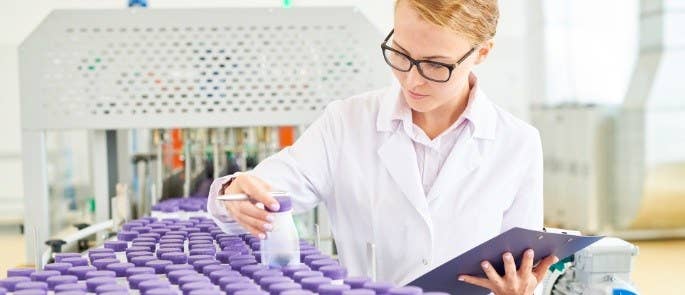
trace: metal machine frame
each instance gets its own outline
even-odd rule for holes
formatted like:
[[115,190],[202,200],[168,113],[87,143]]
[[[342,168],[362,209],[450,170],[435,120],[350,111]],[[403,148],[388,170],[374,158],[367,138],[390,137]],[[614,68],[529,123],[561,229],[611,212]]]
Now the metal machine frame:
[[92,130],[92,168],[96,206],[95,223],[110,219],[110,201],[117,178],[116,130],[135,128],[179,128],[296,125],[311,123],[329,101],[387,85],[390,79],[377,47],[382,35],[359,11],[350,7],[293,8],[135,9],[107,10],[58,10],[51,13],[19,47],[25,216],[24,225],[28,232],[35,228],[36,235],[25,235],[28,260],[41,250],[33,248],[49,238],[48,195],[45,132],[71,129]]

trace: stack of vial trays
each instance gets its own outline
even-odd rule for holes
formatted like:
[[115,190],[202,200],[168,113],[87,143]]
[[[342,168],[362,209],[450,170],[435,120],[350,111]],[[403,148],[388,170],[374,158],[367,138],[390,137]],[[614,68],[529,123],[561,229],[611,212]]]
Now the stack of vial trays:
[[[24,269],[10,269],[7,273],[8,278],[0,280],[0,294],[137,294],[150,295],[179,294],[190,295],[217,294],[240,295],[265,295],[269,294],[296,295],[320,294],[327,295],[372,295],[376,294],[405,295],[424,294],[421,288],[411,286],[400,287],[387,283],[375,282],[365,277],[348,277],[346,269],[336,260],[320,252],[316,247],[305,241],[300,241],[300,264],[287,266],[280,269],[271,269],[260,263],[260,239],[247,233],[237,235],[224,233],[208,216],[193,216],[207,206],[198,207],[197,204],[206,204],[206,200],[188,198],[168,201],[158,204],[157,209],[167,215],[176,214],[187,218],[169,217],[165,218],[145,217],[125,223],[115,239],[104,243],[104,247],[91,249],[84,254],[76,253],[57,253],[54,257],[56,262],[45,265],[44,270]],[[169,207],[178,208],[176,212],[170,212]]]

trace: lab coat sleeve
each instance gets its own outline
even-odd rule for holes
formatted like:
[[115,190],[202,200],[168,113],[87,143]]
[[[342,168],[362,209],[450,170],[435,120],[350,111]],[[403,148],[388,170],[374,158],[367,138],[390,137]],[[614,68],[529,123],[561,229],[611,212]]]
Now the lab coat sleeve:
[[[294,211],[297,213],[312,209],[325,197],[331,194],[332,167],[334,167],[337,151],[338,130],[337,117],[339,113],[338,108],[339,101],[334,101],[329,105],[321,116],[311,124],[292,146],[286,148],[262,161],[254,170],[246,172],[260,178],[272,186],[272,190],[289,192],[293,199]],[[220,201],[216,200],[223,185],[236,175],[229,175],[215,180],[211,185],[207,210],[217,223],[231,222],[232,218]]]
[[536,129],[533,135],[527,140],[523,158],[528,159],[527,163],[523,163],[522,168],[523,174],[519,188],[509,208],[505,211],[501,228],[502,233],[514,227],[518,227],[535,230],[541,230],[543,226],[543,160],[542,147],[539,133]]

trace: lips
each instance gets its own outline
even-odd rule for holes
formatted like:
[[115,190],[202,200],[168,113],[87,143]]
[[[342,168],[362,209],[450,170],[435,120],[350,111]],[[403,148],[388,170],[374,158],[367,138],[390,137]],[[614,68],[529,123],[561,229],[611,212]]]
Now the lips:
[[413,92],[414,91],[407,90],[408,95],[413,99],[418,100],[420,100],[428,96],[429,95],[425,95]]

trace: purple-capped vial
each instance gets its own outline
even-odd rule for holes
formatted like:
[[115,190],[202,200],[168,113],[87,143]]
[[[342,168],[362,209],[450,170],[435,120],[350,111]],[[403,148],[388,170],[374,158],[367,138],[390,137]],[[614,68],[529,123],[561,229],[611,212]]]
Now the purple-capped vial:
[[323,277],[323,273],[322,273],[318,271],[298,271],[293,274],[292,277],[295,281],[299,283],[302,279],[310,277]]
[[236,292],[246,290],[259,290],[259,288],[257,285],[250,283],[235,283],[231,284],[228,284],[223,287],[223,291],[228,295],[235,295]]
[[17,291],[19,290],[38,289],[47,291],[48,289],[48,284],[45,282],[40,282],[24,281],[26,282],[21,282],[16,284],[15,286],[15,290]]
[[[30,280],[35,281],[39,281],[46,282],[49,277],[61,275],[62,274],[58,271],[54,270],[45,270],[43,271],[37,271],[31,274],[30,276]],[[2,287],[2,284],[0,284],[0,287]]]
[[48,292],[44,290],[40,289],[28,289],[26,290],[19,290],[14,292],[13,294],[18,295],[47,295]]
[[332,279],[333,280],[333,284],[342,284],[344,279],[347,277],[347,269],[341,266],[336,263],[335,265],[328,265],[320,267],[318,270],[323,273],[324,276]]
[[137,232],[140,234],[149,233],[151,229],[151,228],[144,226],[136,226],[138,227],[133,227],[129,230]]
[[349,277],[345,279],[344,280],[344,284],[348,285],[353,289],[358,289],[363,288],[364,284],[371,281],[372,280],[368,277],[356,276],[358,277]]
[[138,256],[140,257],[135,257],[130,260],[131,263],[138,267],[146,266],[145,264],[151,261],[153,261],[158,260],[153,256]]
[[145,266],[153,268],[155,270],[156,274],[165,274],[164,270],[166,266],[171,265],[172,265],[172,262],[165,260],[153,260],[145,263]]
[[155,288],[157,289],[152,289],[148,291],[147,291],[145,295],[178,295],[178,291],[172,288]]
[[211,272],[222,270],[226,270],[230,271],[232,270],[229,264],[215,264],[213,265],[208,265],[202,268],[202,274],[206,276],[209,276]]
[[161,245],[170,244],[182,244],[186,241],[180,236],[175,236],[179,238],[174,238],[166,236],[159,240],[160,247]]
[[197,228],[187,227],[182,230],[184,230],[188,232],[189,234],[192,233],[200,232],[201,231]]
[[137,274],[139,275],[134,275],[128,278],[127,280],[131,289],[138,289],[140,283],[147,281],[153,280],[159,280],[159,277],[155,274]]
[[184,239],[187,238],[189,233],[186,231],[184,231],[180,230],[180,225],[175,227],[179,227],[179,229],[168,232],[167,232],[166,236],[182,236]]
[[226,264],[230,262],[230,258],[233,256],[241,255],[239,252],[235,251],[223,251],[216,253],[216,259],[220,261],[222,263]]
[[96,288],[102,285],[111,284],[116,284],[116,280],[115,278],[107,277],[94,277],[96,278],[91,278],[86,280],[86,285],[88,293],[89,292],[95,292]]
[[376,294],[384,294],[388,293],[388,291],[394,287],[392,284],[384,282],[368,282],[364,284],[363,288],[372,290],[376,292]]
[[180,278],[191,275],[198,274],[195,270],[174,270],[176,271],[169,272],[167,275],[168,280],[173,284],[177,285],[179,282]]
[[215,259],[214,258],[214,256],[210,255],[195,255],[193,256],[189,256],[188,259],[187,263],[192,265],[195,262],[199,260]]
[[220,279],[224,277],[241,277],[240,273],[236,272],[237,271],[225,270],[218,270],[210,273],[208,276],[213,284],[218,284]]
[[303,263],[305,261],[305,257],[311,255],[321,255],[321,252],[318,250],[314,249],[312,250],[301,250],[300,255],[300,259]]
[[346,285],[320,285],[318,288],[317,293],[321,295],[342,295],[343,291],[351,290],[350,286]]
[[253,251],[253,255],[258,262],[261,263],[261,251]]
[[116,275],[113,271],[105,270],[98,270],[94,271],[89,271],[85,274],[85,278],[86,280],[97,277],[107,277],[114,278],[117,276]]
[[189,251],[189,253],[191,256],[202,255],[208,255],[213,256],[216,254],[216,250],[213,246],[210,248],[195,248]]
[[162,288],[170,288],[171,286],[169,282],[158,279],[156,280],[149,280],[141,282],[138,284],[138,288],[142,294],[146,294],[146,292],[153,289]]
[[117,235],[117,239],[120,241],[125,241],[129,242],[138,237],[139,233],[132,231],[119,231]]
[[116,252],[121,252],[125,251],[128,246],[128,242],[124,241],[107,241],[104,243],[104,247],[107,248],[114,250]]
[[192,265],[184,264],[172,264],[174,265],[169,265],[165,266],[164,270],[167,275],[172,272],[178,270],[193,270],[194,272],[194,269]]
[[[139,237],[133,240],[132,243],[132,247],[146,248],[150,248],[147,246],[136,246],[137,244],[142,243],[152,243],[156,244],[158,242],[155,238],[151,237],[140,237],[139,235]],[[147,250],[149,249],[145,249],[143,250]]]
[[420,288],[415,286],[403,286],[405,287],[401,287],[391,288],[388,292],[388,294],[393,295],[421,295],[424,291]]
[[314,295],[317,294],[313,292],[308,290],[303,289],[299,289],[297,290],[290,290],[282,292],[280,295]]
[[177,285],[182,288],[183,288],[184,285],[191,283],[198,282],[202,282],[211,283],[211,281],[206,277],[200,274],[194,274],[190,275],[187,275],[182,277],[178,279],[178,283]]
[[68,263],[72,265],[73,266],[85,266],[89,265],[88,259],[84,257],[69,257],[67,258],[63,258],[62,261],[64,263]]
[[68,292],[72,291],[74,292],[81,291],[85,293],[83,293],[84,295],[87,290],[87,288],[85,283],[81,282],[82,283],[79,283],[61,284],[57,286],[54,289],[55,294],[64,294],[61,292]]
[[156,274],[155,269],[154,269],[150,267],[130,267],[125,270],[125,277],[129,277],[140,274]]
[[295,264],[286,266],[280,269],[283,273],[285,275],[291,277],[295,272],[302,271],[306,271],[311,270],[308,266],[302,263],[298,264]]
[[156,248],[156,243],[154,242],[134,242],[132,245],[136,247],[141,247],[146,248],[147,251],[154,252]]
[[130,252],[126,253],[126,257],[128,262],[131,262],[132,259],[136,257],[145,256],[153,256],[155,255],[151,252],[147,251],[136,251],[134,252]]
[[[202,289],[200,290],[192,290],[192,291],[187,294],[189,295],[221,295],[225,294],[221,291],[214,289]],[[268,293],[264,292],[267,293],[264,295],[268,295]],[[258,294],[261,295],[263,294]]]
[[183,252],[185,247],[184,246],[182,243],[170,243],[166,244],[160,244],[160,247],[159,245],[158,250],[163,249],[172,249],[178,251]]
[[212,265],[219,265],[220,263],[219,261],[212,259],[207,259],[203,260],[200,260],[196,261],[192,264],[196,271],[200,272],[201,274],[203,271],[204,267]]
[[262,278],[259,280],[259,284],[264,290],[268,290],[271,285],[281,283],[293,283],[293,280],[287,277],[283,277],[283,276],[278,277],[274,276],[275,277],[266,277]]
[[122,285],[114,284],[107,284],[99,286],[95,289],[96,294],[102,294],[108,292],[126,292],[126,294],[129,290],[128,288]]
[[95,267],[88,265],[84,266],[75,266],[68,269],[67,274],[75,276],[80,280],[85,280],[86,278],[86,274],[91,271],[95,271],[97,270]]
[[257,251],[261,249],[261,241],[257,241],[259,242],[254,242],[250,244],[250,248],[254,251]]
[[132,222],[128,222],[122,225],[122,229],[125,231],[129,231],[134,227],[143,226],[144,224],[140,222],[130,221]]
[[331,284],[332,280],[330,278],[324,277],[308,277],[310,278],[305,278],[301,280],[300,285],[301,283],[302,288],[313,292],[317,292],[319,286],[322,285]]
[[105,248],[92,248],[94,249],[89,249],[87,255],[88,253],[88,257],[89,256],[93,254],[110,253],[114,254],[113,253],[115,252],[111,249]]
[[229,258],[229,262],[232,263],[235,261],[239,260],[248,259],[254,259],[254,256],[249,254],[240,254],[238,255],[234,255]]
[[281,270],[277,269],[263,269],[265,270],[260,270],[253,273],[251,277],[256,282],[260,282],[261,278],[272,277],[279,277],[283,276],[283,272]]
[[61,275],[66,275],[69,268],[70,268],[73,266],[69,263],[49,263],[51,264],[46,264],[43,269],[46,270],[52,270],[59,271]]
[[15,290],[15,288],[17,284],[30,281],[32,279],[30,279],[26,277],[8,277],[10,278],[1,279],[0,282],[0,286],[10,292],[16,291]]
[[184,264],[188,262],[188,257],[185,253],[181,252],[169,252],[162,254],[160,258],[163,260],[169,261],[173,263],[174,264]]
[[252,264],[254,265],[249,265],[241,267],[241,269],[239,270],[241,274],[245,276],[252,277],[252,276],[255,272],[267,269],[267,267],[263,265],[259,264]]
[[314,255],[309,255],[305,256],[303,262],[308,265],[310,265],[313,261],[325,259],[331,259],[331,257],[327,255],[321,254],[312,254]]
[[288,282],[290,283],[279,283],[270,285],[268,289],[270,294],[279,295],[286,291],[293,290],[298,290],[302,289],[300,285],[296,283],[292,282]]
[[7,270],[7,277],[29,277],[30,279],[31,274],[35,272],[36,270],[32,268],[13,268]]
[[358,289],[354,289],[348,290],[343,292],[342,295],[374,295],[376,294],[375,291],[369,289],[365,289],[359,288]]
[[62,260],[66,258],[81,257],[82,257],[82,255],[78,253],[55,253],[54,256],[54,261],[57,262],[63,262]]
[[116,255],[112,252],[113,253],[108,253],[102,252],[104,253],[96,253],[89,255],[89,260],[90,258],[91,263],[97,260],[104,259],[116,259]]
[[99,260],[92,261],[92,265],[96,267],[99,270],[106,270],[107,265],[114,263],[118,263],[121,262],[117,259],[114,259],[111,258],[107,259],[97,259]]
[[242,259],[231,262],[230,264],[233,270],[240,270],[240,268],[247,265],[258,264],[256,260],[253,258],[251,259]]
[[131,263],[111,263],[113,264],[109,264],[106,266],[106,270],[109,270],[115,272],[116,276],[119,277],[126,277],[126,271],[131,268],[135,268],[135,265]]
[[214,285],[209,282],[191,282],[193,283],[189,283],[182,285],[181,289],[184,295],[187,295],[191,293],[191,291],[200,290],[214,290]]
[[243,283],[247,283],[254,284],[254,282],[248,278],[247,277],[239,276],[230,276],[226,277],[220,277],[216,284],[217,285],[223,288],[225,286],[230,284]]
[[337,261],[329,258],[327,259],[323,259],[311,261],[311,263],[309,263],[309,266],[314,270],[318,270],[323,267],[325,266],[334,265],[339,265]]
[[153,228],[155,229],[151,229],[149,233],[156,233],[161,235],[162,236],[166,234],[166,233],[170,231],[169,229],[163,228]]

